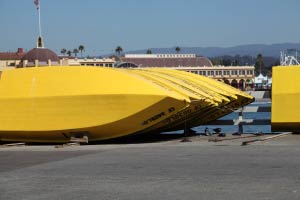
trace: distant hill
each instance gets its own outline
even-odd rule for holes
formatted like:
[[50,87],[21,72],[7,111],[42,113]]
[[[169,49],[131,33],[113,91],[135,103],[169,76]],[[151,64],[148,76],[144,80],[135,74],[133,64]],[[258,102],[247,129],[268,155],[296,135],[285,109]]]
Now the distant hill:
[[[243,45],[231,47],[223,47],[225,48],[219,47],[180,47],[181,49],[180,53],[195,53],[195,54],[204,56],[209,57],[214,57],[226,55],[233,56],[237,55],[237,54],[241,56],[245,55],[249,55],[255,57],[260,53],[264,56],[274,57],[275,58],[279,58],[280,56],[280,51],[288,49],[300,49],[300,43],[282,43],[280,44],[273,44],[269,45],[259,44]],[[154,53],[176,53],[175,51],[175,47],[171,47],[173,48],[151,48],[153,54]],[[143,50],[129,51],[125,53],[146,53],[146,49]]]

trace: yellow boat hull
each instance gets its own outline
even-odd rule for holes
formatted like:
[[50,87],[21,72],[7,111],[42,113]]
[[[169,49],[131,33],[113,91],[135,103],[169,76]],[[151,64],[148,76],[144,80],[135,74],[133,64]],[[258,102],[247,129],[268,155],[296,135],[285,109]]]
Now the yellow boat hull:
[[0,114],[0,140],[5,141],[55,142],[64,142],[70,140],[70,137],[75,137],[84,135],[88,136],[90,141],[108,139],[136,133],[148,128],[158,123],[186,107],[188,102],[181,96],[176,93],[171,92],[152,84],[144,80],[142,81],[127,74],[114,69],[90,67],[41,67],[39,68],[28,68],[5,71],[2,74],[0,81],[0,102],[3,108]]
[[272,97],[271,120],[271,125],[272,131],[283,131],[300,132],[300,111],[298,105],[300,101],[300,66],[276,66],[278,67],[273,67],[272,71]]
[[[187,121],[189,127],[193,127],[202,125],[208,123],[226,115],[254,101],[254,97],[248,94],[230,86],[221,82],[202,76],[191,73],[181,71],[166,69],[157,68],[159,69],[153,69],[153,70],[162,72],[176,77],[180,77],[185,79],[188,83],[194,86],[197,85],[196,87],[203,90],[204,92],[207,91],[213,96],[216,101],[222,98],[222,102],[219,102],[218,105],[209,107],[208,109],[200,110],[191,113]],[[183,123],[176,128],[183,127]]]
[[171,116],[163,120],[157,124],[146,131],[160,131],[169,130],[176,127],[180,124],[187,122],[197,115],[201,113],[213,105],[218,105],[212,99],[208,98],[208,95],[203,95],[203,93],[201,90],[200,92],[195,88],[186,84],[186,83],[179,79],[177,79],[168,74],[152,73],[152,70],[148,69],[142,70],[128,70],[127,69],[128,73],[132,73],[143,77],[154,82],[156,84],[162,85],[162,86],[167,88],[168,90],[175,91],[180,94],[186,96],[191,102],[187,107],[175,113]]
[[[142,70],[134,70],[145,76],[149,76],[153,78],[157,81],[165,80],[166,86],[169,87],[174,87],[174,84],[178,86],[176,92],[183,93],[191,98],[192,103],[187,108],[160,122],[161,128],[157,130],[171,130],[182,129],[186,126],[191,127],[202,125],[217,119],[229,113],[254,101],[254,98],[246,93],[218,81],[205,77],[186,72],[161,68],[146,68]],[[206,99],[207,102],[212,102],[204,105],[197,101],[197,99]]]
[[0,101],[2,108],[0,115],[0,141],[48,142],[69,142],[70,138],[87,136],[90,141],[95,141],[114,138],[128,135],[176,129],[177,128],[198,126],[215,119],[253,101],[253,97],[231,87],[208,78],[192,74],[170,70],[160,69],[127,70],[110,68],[57,66],[58,67],[41,67],[10,70],[2,72],[0,79]]

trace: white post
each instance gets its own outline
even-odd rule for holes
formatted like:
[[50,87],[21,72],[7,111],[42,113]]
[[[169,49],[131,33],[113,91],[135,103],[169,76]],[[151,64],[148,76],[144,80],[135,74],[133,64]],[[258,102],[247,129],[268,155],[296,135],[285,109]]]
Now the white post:
[[38,13],[39,27],[39,36],[42,37],[41,30],[41,22],[40,11],[41,7],[40,4],[40,0],[39,2],[38,9]]
[[37,48],[44,48],[43,40],[42,38],[41,23],[41,13],[40,8],[41,10],[40,4],[40,0],[35,0],[34,2],[37,7],[38,13],[38,20],[39,32],[39,36],[37,42]]

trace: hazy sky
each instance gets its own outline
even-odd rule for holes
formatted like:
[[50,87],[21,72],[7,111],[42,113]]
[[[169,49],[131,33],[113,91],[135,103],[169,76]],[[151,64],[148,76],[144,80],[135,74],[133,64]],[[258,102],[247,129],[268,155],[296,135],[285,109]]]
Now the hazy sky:
[[[110,53],[119,45],[126,51],[159,47],[172,47],[176,46],[187,47],[203,47],[214,46],[225,47],[238,45],[259,43],[264,44],[287,42],[300,42],[300,0],[40,0],[41,10],[42,33],[46,47],[58,52],[63,48],[72,49],[76,48],[81,44],[85,46],[87,55],[98,55]],[[35,47],[38,34],[38,12],[32,0],[0,0],[0,51],[15,51],[19,46],[28,50]]]

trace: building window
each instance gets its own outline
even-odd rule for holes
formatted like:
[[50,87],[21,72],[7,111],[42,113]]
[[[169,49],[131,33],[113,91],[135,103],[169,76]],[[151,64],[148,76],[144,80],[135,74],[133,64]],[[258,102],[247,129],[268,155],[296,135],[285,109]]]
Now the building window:
[[247,70],[247,75],[253,75],[253,71],[251,70]]
[[207,71],[207,75],[210,76],[214,76],[214,71]]
[[199,71],[200,76],[201,75],[205,75],[204,76],[206,75],[206,71]]
[[216,76],[221,76],[222,75],[222,71],[216,71]]
[[237,70],[232,70],[232,75],[237,75],[238,74]]

